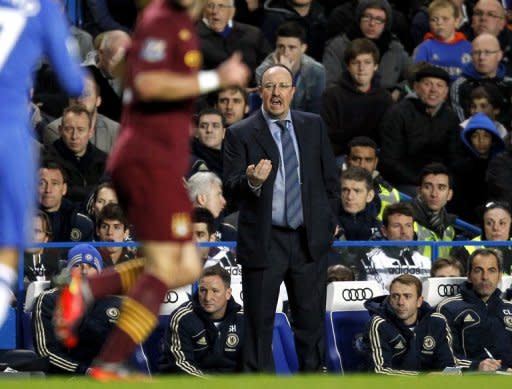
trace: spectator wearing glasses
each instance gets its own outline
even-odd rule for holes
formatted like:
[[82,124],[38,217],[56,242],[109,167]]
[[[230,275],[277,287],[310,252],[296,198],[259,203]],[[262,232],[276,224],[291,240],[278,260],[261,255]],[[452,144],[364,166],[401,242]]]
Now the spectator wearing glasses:
[[250,25],[234,21],[235,7],[234,0],[208,0],[204,10],[203,19],[199,22],[197,27],[203,59],[203,69],[214,69],[227,59],[235,52],[241,52],[243,60],[252,71],[260,64],[271,51],[271,47],[258,28]]
[[356,8],[355,17],[359,22],[355,27],[344,34],[335,37],[327,42],[322,61],[326,69],[327,85],[340,79],[342,72],[347,70],[347,66],[344,60],[344,54],[349,42],[357,38],[366,38],[372,40],[378,48],[380,58],[378,72],[381,78],[381,84],[384,88],[393,89],[401,80],[405,79],[407,67],[410,63],[410,59],[400,41],[391,34],[392,12],[389,3],[385,0],[361,0]]
[[509,128],[511,121],[511,113],[510,104],[507,103],[512,95],[512,80],[506,76],[506,72],[505,65],[502,63],[503,55],[498,39],[493,35],[489,33],[482,33],[472,41],[471,62],[467,64],[463,67],[462,74],[456,81],[452,83],[450,90],[450,98],[453,109],[461,122],[469,117],[470,98],[472,90],[478,86],[490,84],[496,86],[501,95],[500,98],[503,102],[503,108],[497,116],[497,120]]
[[506,73],[508,76],[512,75],[512,32],[506,26],[506,13],[501,1],[497,0],[479,0],[474,6],[470,22],[461,27],[461,31],[465,34],[468,40],[472,40],[476,37],[484,33],[488,33],[494,36],[498,39],[500,46],[503,51],[503,61],[506,66]]

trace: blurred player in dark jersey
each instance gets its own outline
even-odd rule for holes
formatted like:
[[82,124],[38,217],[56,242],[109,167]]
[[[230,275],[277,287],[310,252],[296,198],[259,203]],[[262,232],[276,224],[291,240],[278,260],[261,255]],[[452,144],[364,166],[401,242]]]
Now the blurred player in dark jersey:
[[63,290],[56,320],[59,324],[57,334],[69,345],[76,343],[74,329],[86,306],[95,298],[108,294],[126,293],[118,323],[97,359],[91,374],[99,380],[119,379],[125,373],[122,363],[133,351],[136,344],[143,342],[157,325],[159,308],[167,290],[191,283],[199,277],[201,266],[191,232],[190,204],[181,179],[187,174],[189,159],[189,146],[195,97],[227,86],[245,85],[250,75],[249,69],[241,62],[241,55],[235,54],[215,70],[199,71],[202,61],[194,23],[201,14],[204,4],[203,0],[154,0],[145,9],[138,21],[126,59],[125,76],[124,108],[121,133],[111,153],[107,169],[110,174],[120,201],[144,246],[145,259],[130,261],[85,282],[77,274],[73,274],[70,286]]
[[2,139],[0,145],[0,328],[6,318],[11,297],[10,289],[14,286],[17,276],[17,261],[20,251],[25,247],[31,236],[32,217],[35,209],[36,164],[29,118],[30,90],[33,80],[33,74],[43,56],[47,57],[55,70],[61,85],[68,94],[75,96],[81,95],[83,88],[83,75],[78,62],[78,57],[71,54],[76,44],[70,34],[61,6],[55,0],[0,0],[0,131]]

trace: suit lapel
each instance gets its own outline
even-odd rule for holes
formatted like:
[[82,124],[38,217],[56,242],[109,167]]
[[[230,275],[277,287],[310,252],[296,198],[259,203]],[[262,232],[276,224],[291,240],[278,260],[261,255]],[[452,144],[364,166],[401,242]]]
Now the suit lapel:
[[255,139],[262,148],[268,157],[271,161],[273,166],[279,166],[279,151],[273,137],[260,111],[257,115],[257,119],[255,125],[255,131],[254,135]]
[[296,113],[292,111],[292,116],[293,126],[299,149],[300,159],[300,168],[304,175],[304,166],[308,166],[302,162],[310,160],[308,153],[312,148],[307,146],[309,138],[307,132],[313,129],[308,129],[303,116]]

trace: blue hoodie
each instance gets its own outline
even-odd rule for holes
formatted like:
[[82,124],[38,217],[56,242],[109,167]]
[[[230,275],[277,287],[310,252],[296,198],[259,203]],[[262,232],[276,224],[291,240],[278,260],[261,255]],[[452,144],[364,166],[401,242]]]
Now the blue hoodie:
[[494,122],[484,113],[478,112],[468,119],[466,126],[462,130],[460,134],[461,139],[474,156],[481,158],[478,152],[471,142],[471,136],[474,131],[481,129],[491,133],[493,140],[489,154],[489,158],[491,158],[499,152],[504,150],[504,142]]
[[[487,78],[477,71],[472,62],[469,62],[463,66],[462,73],[462,75],[467,77],[468,78],[476,80],[480,80],[484,78]],[[501,80],[505,77],[506,73],[506,69],[504,64],[503,63],[499,63],[495,78]]]

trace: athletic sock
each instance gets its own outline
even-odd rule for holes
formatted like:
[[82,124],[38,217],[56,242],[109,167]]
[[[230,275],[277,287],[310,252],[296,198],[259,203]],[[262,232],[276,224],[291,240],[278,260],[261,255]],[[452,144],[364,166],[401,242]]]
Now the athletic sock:
[[2,263],[0,266],[0,326],[1,328],[7,318],[9,309],[14,296],[11,290],[14,286],[17,279],[17,272],[10,267]]
[[145,273],[139,277],[133,288],[123,301],[119,318],[116,327],[107,339],[98,358],[99,363],[118,363],[127,359],[133,352],[137,344],[141,344],[151,333],[158,323],[158,315],[160,307],[168,288],[161,280],[150,274]]
[[89,288],[94,299],[104,297],[108,295],[125,294],[133,287],[137,279],[144,269],[144,259],[140,258],[137,258],[103,270],[99,275],[89,278],[88,279]]

